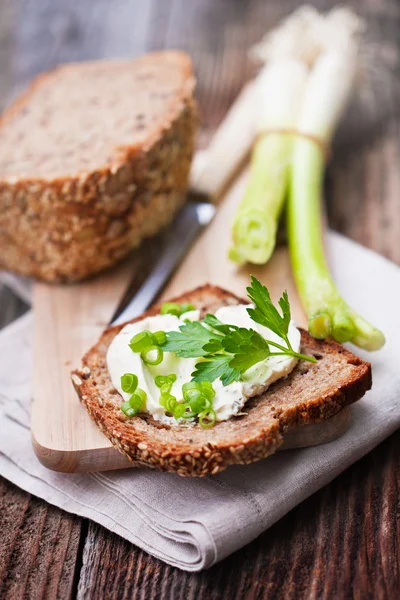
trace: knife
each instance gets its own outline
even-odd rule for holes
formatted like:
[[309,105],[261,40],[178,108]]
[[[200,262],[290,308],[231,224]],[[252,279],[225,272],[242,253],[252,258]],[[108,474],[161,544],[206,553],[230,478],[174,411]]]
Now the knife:
[[253,110],[255,82],[247,85],[239,95],[217,130],[207,150],[196,155],[191,172],[189,198],[172,222],[164,236],[159,259],[133,298],[122,311],[118,310],[111,323],[119,324],[138,316],[148,308],[162,291],[186,254],[191,245],[204,228],[210,223],[216,213],[218,200],[235,173],[244,162],[252,146],[255,131],[253,117]]

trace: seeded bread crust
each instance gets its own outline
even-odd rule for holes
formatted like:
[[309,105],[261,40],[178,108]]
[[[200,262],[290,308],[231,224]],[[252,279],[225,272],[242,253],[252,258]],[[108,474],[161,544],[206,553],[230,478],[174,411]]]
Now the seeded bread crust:
[[[83,279],[116,263],[145,238],[154,234],[167,225],[184,202],[193,150],[196,121],[196,106],[193,98],[194,80],[190,58],[184,53],[171,51],[148,55],[138,59],[113,63],[119,69],[141,69],[144,75],[142,86],[152,86],[148,93],[150,103],[154,94],[158,94],[154,69],[164,63],[172,64],[180,73],[180,86],[167,92],[165,114],[157,115],[157,126],[138,120],[135,126],[141,142],[124,143],[111,151],[109,160],[95,169],[87,171],[83,168],[78,172],[52,178],[51,174],[39,177],[9,174],[11,160],[0,167],[0,267],[22,274],[51,281],[70,281]],[[36,90],[53,78],[58,81],[62,74],[90,68],[90,63],[78,63],[60,67],[37,78],[28,91],[8,109],[0,121],[0,135],[13,119],[17,122],[21,110],[29,110],[31,99]],[[146,74],[153,75],[153,83],[146,82]],[[101,123],[97,134],[101,136]]]
[[[301,425],[330,418],[346,406],[360,399],[371,386],[371,366],[335,342],[314,340],[305,330],[301,332],[302,352],[314,355],[319,361],[315,364],[300,361],[288,377],[275,383],[263,394],[247,401],[245,406],[246,416],[237,417],[218,423],[211,429],[204,429],[198,426],[164,426],[145,414],[128,419],[119,408],[123,400],[111,383],[106,364],[106,351],[111,341],[124,325],[118,325],[107,329],[98,342],[82,359],[82,368],[71,373],[73,384],[83,404],[101,430],[121,453],[127,456],[134,466],[145,466],[164,471],[175,472],[183,476],[198,476],[213,475],[233,464],[247,464],[264,458],[275,452],[282,443],[284,433]],[[247,302],[220,288],[206,285],[173,299],[177,302],[190,302],[204,314],[215,311],[221,306]],[[155,306],[133,322],[146,316],[158,314],[160,306]]]

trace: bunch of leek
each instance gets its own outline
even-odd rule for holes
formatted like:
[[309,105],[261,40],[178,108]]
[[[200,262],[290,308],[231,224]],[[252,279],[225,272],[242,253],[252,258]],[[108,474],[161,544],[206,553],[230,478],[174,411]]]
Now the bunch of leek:
[[288,239],[293,272],[301,300],[309,318],[309,330],[314,337],[323,339],[330,335],[340,343],[350,341],[362,348],[375,351],[384,344],[384,335],[352,310],[342,298],[331,277],[324,254],[320,199],[327,152],[335,129],[353,90],[359,68],[359,48],[363,22],[348,8],[338,8],[323,16],[311,7],[302,7],[255,47],[255,54],[265,62],[258,79],[259,130],[252,154],[249,184],[234,219],[232,231],[233,243],[229,256],[238,263],[250,262],[261,265],[268,261],[275,247],[278,220],[287,196],[288,200]]

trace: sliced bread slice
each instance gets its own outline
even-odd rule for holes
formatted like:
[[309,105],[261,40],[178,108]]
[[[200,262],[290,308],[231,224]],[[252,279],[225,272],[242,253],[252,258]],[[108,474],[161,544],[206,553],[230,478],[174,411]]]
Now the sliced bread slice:
[[[204,429],[198,426],[165,426],[145,414],[127,419],[120,409],[122,398],[112,385],[106,363],[106,351],[111,341],[124,325],[118,325],[107,329],[98,342],[83,358],[82,368],[72,373],[72,380],[79,397],[93,419],[116,448],[130,459],[135,466],[143,465],[164,471],[172,471],[184,476],[203,476],[220,472],[233,464],[246,464],[262,459],[275,452],[283,442],[283,433],[302,425],[327,419],[338,413],[344,407],[358,400],[371,386],[371,366],[334,341],[316,341],[306,331],[302,331],[302,352],[313,355],[318,359],[316,364],[301,361],[287,377],[275,383],[263,394],[249,400],[245,406],[246,415],[220,422],[210,429]],[[216,311],[220,306],[247,302],[220,288],[206,285],[173,299],[177,302],[190,302],[204,314]],[[160,310],[157,305],[140,317],[157,314]]]
[[52,281],[81,279],[115,263],[148,236],[155,233],[170,221],[184,200],[193,150],[197,110],[193,98],[194,80],[190,58],[184,52],[166,51],[135,59],[76,63],[62,66],[37,78],[25,94],[8,109],[0,120],[0,267]]

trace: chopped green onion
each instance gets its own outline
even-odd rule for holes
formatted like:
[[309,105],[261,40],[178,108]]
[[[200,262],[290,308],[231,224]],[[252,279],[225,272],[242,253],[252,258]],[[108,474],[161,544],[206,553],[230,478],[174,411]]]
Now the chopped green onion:
[[127,373],[121,376],[121,385],[122,391],[132,394],[136,389],[138,385],[138,378],[135,374],[129,373]]
[[210,427],[214,424],[213,417],[215,413],[212,408],[212,399],[215,395],[215,392],[210,382],[197,382],[191,381],[183,385],[182,388],[183,397],[185,401],[185,412],[181,413],[183,418],[190,418],[201,415],[212,415],[207,419],[213,423],[202,425],[205,426]]
[[195,389],[191,389],[183,392],[183,397],[186,402],[189,402],[204,398],[204,396],[201,390]]
[[129,401],[130,407],[136,411],[136,412],[140,412],[142,410],[143,406],[143,401],[141,397],[138,393],[134,393],[131,397]]
[[212,385],[209,381],[202,381],[200,384],[202,392],[207,399],[212,400],[215,396],[215,391]]
[[155,384],[158,388],[162,388],[161,387],[164,383],[164,376],[158,376],[160,375],[156,376],[154,380]]
[[128,401],[124,402],[120,407],[122,411],[126,416],[131,417],[133,416],[145,408],[146,398],[147,400],[147,395],[145,391],[141,389],[136,389],[135,393],[131,397]]
[[162,393],[161,395],[160,393],[159,404],[162,406],[169,412],[173,413],[174,409],[177,404],[177,400],[175,396],[174,396],[169,393]]
[[171,391],[172,387],[172,383],[170,382],[166,382],[168,383],[163,384],[160,389],[160,393],[163,395],[168,395]]
[[131,417],[135,415],[136,414],[136,410],[130,406],[130,401],[126,401],[128,402],[124,402],[121,406],[121,410],[126,416]]
[[163,315],[167,314],[171,314],[178,317],[185,313],[195,309],[192,303],[185,303],[181,304],[170,302],[165,302],[161,307],[160,313]]
[[143,403],[146,401],[147,397],[147,393],[142,389],[138,388],[135,393],[136,395],[140,396],[141,399]]
[[186,410],[186,408],[185,404],[179,403],[175,406],[175,407],[173,411],[173,415],[175,419],[177,419],[182,418]]
[[198,414],[205,410],[206,409],[205,402],[206,399],[201,395],[197,397],[192,399],[188,402],[191,409],[194,413]]
[[215,411],[212,409],[207,412],[201,413],[199,416],[199,422],[200,426],[204,428],[208,428],[213,427],[216,421],[216,415]]
[[162,386],[167,384],[172,386],[172,384],[176,381],[177,377],[176,374],[165,375],[157,375],[154,380],[156,385],[158,388],[162,388]]
[[175,408],[176,407],[178,403],[176,397],[172,395],[169,395],[165,401],[165,407],[167,411],[168,412],[173,413]]
[[141,352],[145,350],[154,344],[153,335],[150,331],[145,330],[145,331],[139,333],[134,336],[130,341],[129,345],[133,352]]
[[165,302],[167,303],[162,304],[160,312],[162,315],[171,314],[179,317],[181,313],[181,306],[177,303],[169,302]]
[[162,407],[166,408],[166,402],[168,398],[168,396],[166,395],[160,395],[159,399],[159,403]]
[[[190,405],[186,403],[185,404],[181,405],[185,407],[185,411],[182,417],[186,419],[192,418],[198,415],[194,412],[190,410]],[[189,412],[185,412],[188,410],[189,408]]]
[[153,366],[160,364],[162,362],[164,354],[162,350],[159,346],[152,345],[141,351],[141,357],[144,363]]
[[195,310],[195,308],[193,304],[189,303],[184,303],[183,305],[182,303],[180,307],[181,311],[181,315],[185,313],[190,311]]
[[161,345],[165,344],[167,337],[166,338],[166,333],[163,331],[158,331],[153,334],[152,333],[153,340],[156,345]]
[[157,375],[154,380],[157,387],[160,388],[165,384],[168,382],[167,376],[159,375]]
[[183,384],[182,389],[183,396],[185,399],[185,395],[190,395],[194,392],[201,394],[202,394],[202,391],[201,384],[197,382],[192,381],[187,383]]

